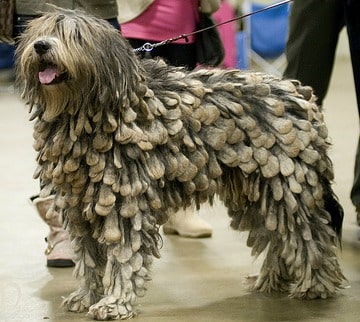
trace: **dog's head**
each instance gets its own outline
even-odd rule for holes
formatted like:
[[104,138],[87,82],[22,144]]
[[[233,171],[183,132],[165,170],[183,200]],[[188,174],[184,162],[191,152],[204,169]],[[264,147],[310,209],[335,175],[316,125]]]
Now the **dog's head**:
[[127,87],[132,86],[139,80],[137,75],[138,67],[137,60],[130,46],[110,24],[104,20],[95,18],[80,11],[58,9],[53,13],[48,13],[30,22],[25,32],[20,38],[16,54],[17,84],[22,93],[22,97],[32,105],[40,105],[44,110],[45,119],[52,119],[60,114],[70,100],[84,101],[86,99],[92,100],[101,98],[110,91],[112,97],[119,97],[119,93],[127,92]]

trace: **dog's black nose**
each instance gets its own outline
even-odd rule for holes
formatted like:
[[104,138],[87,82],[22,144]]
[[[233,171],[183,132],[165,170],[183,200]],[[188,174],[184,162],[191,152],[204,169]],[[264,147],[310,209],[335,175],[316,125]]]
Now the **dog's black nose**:
[[36,42],[35,41],[34,47],[37,54],[41,55],[45,53],[49,50],[51,46],[50,45],[47,41],[41,40]]

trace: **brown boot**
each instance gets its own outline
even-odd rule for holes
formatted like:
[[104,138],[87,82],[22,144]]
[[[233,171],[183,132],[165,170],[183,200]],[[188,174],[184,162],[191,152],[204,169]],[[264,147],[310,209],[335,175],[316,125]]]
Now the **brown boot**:
[[53,196],[46,198],[40,198],[38,195],[30,197],[30,202],[35,208],[40,216],[49,227],[50,229],[49,235],[45,239],[48,245],[45,251],[45,255],[47,256],[47,267],[70,267],[74,266],[73,257],[73,253],[70,246],[70,242],[69,235],[67,231],[63,229],[63,221],[61,215],[57,211],[53,211],[49,214],[47,214],[54,200]]

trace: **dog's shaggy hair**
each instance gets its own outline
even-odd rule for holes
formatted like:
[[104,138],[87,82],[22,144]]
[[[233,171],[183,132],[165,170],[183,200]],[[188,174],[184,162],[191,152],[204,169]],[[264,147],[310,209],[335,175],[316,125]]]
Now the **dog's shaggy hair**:
[[70,311],[89,310],[90,316],[101,320],[133,317],[137,297],[144,295],[153,256],[159,257],[160,238],[158,225],[164,223],[172,212],[192,204],[211,203],[216,195],[223,201],[231,218],[231,226],[236,230],[249,232],[247,243],[254,256],[266,251],[265,262],[251,289],[264,292],[286,291],[294,298],[326,298],[334,294],[344,279],[336,255],[342,224],[342,209],[332,191],[333,169],[327,154],[329,143],[327,128],[315,102],[312,90],[296,81],[284,80],[257,72],[215,69],[199,69],[192,71],[169,66],[162,60],[139,60],[127,42],[106,22],[79,12],[60,10],[32,21],[20,41],[17,52],[17,84],[32,113],[38,168],[35,174],[41,180],[43,197],[55,192],[55,206],[63,213],[76,255],[75,275],[80,281],[80,288],[63,302]]

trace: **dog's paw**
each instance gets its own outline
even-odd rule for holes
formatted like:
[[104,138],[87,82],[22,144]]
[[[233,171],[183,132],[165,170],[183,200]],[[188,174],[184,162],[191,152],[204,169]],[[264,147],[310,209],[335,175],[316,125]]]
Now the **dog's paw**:
[[135,315],[130,304],[121,304],[118,299],[113,296],[106,296],[97,303],[93,305],[89,308],[88,316],[94,319],[99,320],[106,320],[125,319],[129,319]]
[[315,285],[306,289],[303,285],[299,285],[294,288],[291,292],[289,296],[290,298],[297,299],[303,299],[308,300],[315,299],[319,298],[324,299],[330,298],[334,296],[339,287],[332,285],[331,286],[329,282],[325,287],[323,284],[319,283]]
[[248,275],[244,282],[245,287],[250,291],[266,293],[280,292],[285,293],[289,293],[290,289],[290,284],[288,280],[282,280],[277,276],[273,274],[269,275]]
[[292,289],[290,295],[291,298],[300,299],[314,299],[318,298],[325,299],[333,297],[339,289],[343,289],[345,287],[341,284],[346,279],[338,266],[333,265],[334,270],[325,269],[321,268],[316,270],[312,270],[310,274],[305,275],[302,279],[295,284]]
[[91,302],[91,293],[87,290],[86,290],[79,288],[78,290],[72,293],[66,298],[63,300],[62,305],[68,309],[69,311],[76,312],[82,312],[88,309],[93,302]]

